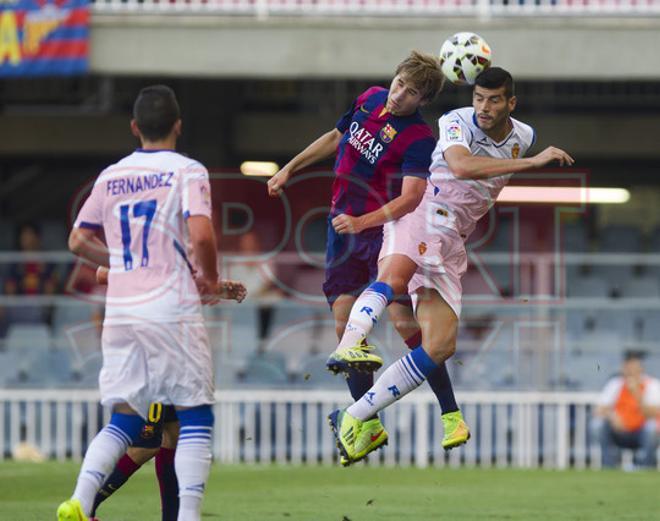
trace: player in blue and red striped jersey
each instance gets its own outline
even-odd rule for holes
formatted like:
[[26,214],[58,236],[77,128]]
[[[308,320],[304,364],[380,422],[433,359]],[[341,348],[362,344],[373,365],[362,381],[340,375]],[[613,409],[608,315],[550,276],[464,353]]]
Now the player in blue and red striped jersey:
[[[444,79],[437,58],[414,51],[397,68],[389,89],[373,86],[360,95],[337,123],[335,128],[318,138],[280,170],[268,183],[269,195],[278,195],[294,172],[336,154],[335,170],[326,255],[326,278],[323,289],[334,315],[338,337],[342,336],[352,306],[358,294],[376,279],[378,256],[381,248],[383,224],[399,218],[415,209],[421,200],[426,186],[435,139],[429,126],[424,121],[418,109],[434,99],[442,88]],[[348,385],[354,399],[359,399],[370,387],[374,376],[359,372],[353,367],[356,355],[360,357],[360,368],[378,369],[384,362],[366,345],[360,350],[335,351],[326,364],[332,372],[346,372]],[[397,330],[412,350],[421,343],[420,330],[414,319],[409,302],[399,302],[387,309]],[[447,371],[443,364],[429,381],[443,409],[443,421],[446,414],[460,415]],[[387,442],[387,434],[378,418],[374,417],[362,427],[372,432],[373,446],[381,446]],[[450,448],[466,441],[462,438],[443,446]]]

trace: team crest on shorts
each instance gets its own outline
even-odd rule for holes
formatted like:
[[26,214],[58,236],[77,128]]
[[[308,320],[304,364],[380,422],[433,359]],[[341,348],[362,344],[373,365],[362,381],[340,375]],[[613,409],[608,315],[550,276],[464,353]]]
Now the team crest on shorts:
[[394,138],[398,132],[388,123],[380,131],[380,136],[381,140],[385,143],[390,143]]
[[145,425],[141,433],[141,438],[146,439],[150,439],[154,437],[155,433],[155,427],[152,425]]
[[427,244],[424,242],[420,242],[418,246],[418,250],[420,255],[424,255],[427,250]]
[[515,143],[512,147],[511,154],[513,159],[517,159],[519,157],[520,151],[520,145],[517,143]]

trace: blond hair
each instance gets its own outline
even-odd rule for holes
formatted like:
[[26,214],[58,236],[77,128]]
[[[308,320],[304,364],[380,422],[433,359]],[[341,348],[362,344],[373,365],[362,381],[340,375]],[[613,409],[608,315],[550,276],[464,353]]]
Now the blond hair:
[[409,81],[422,93],[425,100],[431,101],[440,93],[444,85],[445,79],[441,69],[441,65],[439,59],[432,55],[413,50],[408,57],[397,66],[396,71],[396,75],[402,74],[408,82]]

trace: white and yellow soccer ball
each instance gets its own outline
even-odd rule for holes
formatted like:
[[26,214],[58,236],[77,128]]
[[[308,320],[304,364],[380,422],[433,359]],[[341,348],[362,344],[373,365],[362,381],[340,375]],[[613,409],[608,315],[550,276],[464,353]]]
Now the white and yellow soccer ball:
[[447,80],[456,85],[473,85],[478,75],[491,65],[492,53],[490,47],[482,37],[474,33],[468,32],[459,32],[447,39],[443,44],[440,51],[440,58],[442,70]]

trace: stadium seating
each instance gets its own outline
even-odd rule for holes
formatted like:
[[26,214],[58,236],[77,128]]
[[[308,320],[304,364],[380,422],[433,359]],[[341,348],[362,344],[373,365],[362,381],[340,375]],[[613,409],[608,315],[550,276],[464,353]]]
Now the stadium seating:
[[313,388],[345,388],[345,383],[344,378],[340,375],[334,375],[327,370],[325,364],[329,355],[323,353],[307,358],[300,368],[297,383],[304,388],[312,387]]
[[42,222],[40,226],[41,242],[42,249],[48,251],[62,251],[67,250],[68,231],[66,226],[62,221],[54,220],[47,220]]
[[571,285],[567,287],[567,293],[569,297],[607,298],[609,296],[610,292],[609,286],[606,280],[595,276],[589,276],[572,281]]
[[656,298],[660,297],[660,288],[659,281],[656,277],[649,276],[628,280],[622,284],[620,296],[626,298]]
[[610,225],[603,228],[600,233],[601,240],[599,250],[603,252],[638,252],[642,251],[642,234],[640,230],[634,226],[622,225]]
[[590,250],[590,243],[587,228],[581,223],[572,223],[568,224],[565,224],[562,229],[562,247],[564,251],[574,253],[580,252],[585,253]]
[[16,240],[15,236],[16,230],[14,224],[3,219],[0,223],[0,251],[4,251],[13,250],[16,246]]
[[252,387],[281,387],[289,384],[289,378],[285,369],[285,365],[283,360],[277,361],[269,360],[268,357],[256,357],[249,360],[244,370],[239,375],[236,381],[240,384]]

